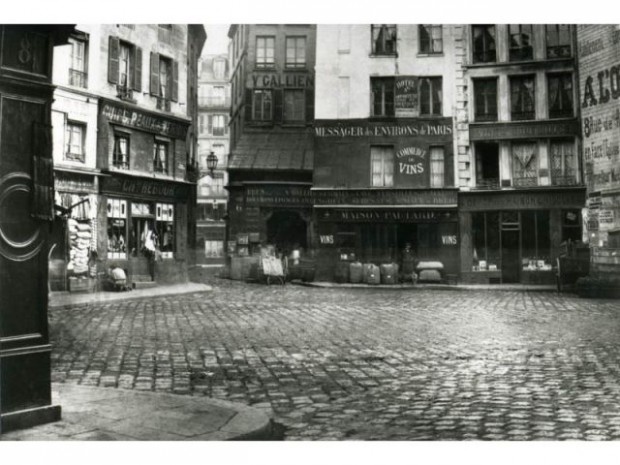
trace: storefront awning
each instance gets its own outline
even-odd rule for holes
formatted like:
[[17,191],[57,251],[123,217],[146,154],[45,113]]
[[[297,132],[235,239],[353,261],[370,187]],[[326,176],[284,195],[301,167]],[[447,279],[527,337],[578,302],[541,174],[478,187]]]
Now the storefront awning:
[[248,133],[243,134],[230,156],[228,170],[256,170],[309,171],[313,170],[313,160],[314,152],[312,135],[308,132],[290,132],[270,131],[272,132]]

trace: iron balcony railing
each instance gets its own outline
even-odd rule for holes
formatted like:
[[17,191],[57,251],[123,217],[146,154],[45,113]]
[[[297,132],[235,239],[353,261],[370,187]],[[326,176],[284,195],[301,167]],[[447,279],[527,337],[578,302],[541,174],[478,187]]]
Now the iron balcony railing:
[[489,178],[487,179],[478,179],[476,182],[476,189],[499,189],[500,185],[499,178]]
[[69,85],[82,88],[87,88],[87,73],[85,72],[74,69],[69,69]]

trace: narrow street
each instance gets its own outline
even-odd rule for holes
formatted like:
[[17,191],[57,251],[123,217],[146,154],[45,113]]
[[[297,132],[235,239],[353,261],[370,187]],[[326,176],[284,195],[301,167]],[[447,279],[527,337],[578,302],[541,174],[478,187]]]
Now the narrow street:
[[617,301],[584,299],[550,292],[399,290],[364,289],[330,290],[290,286],[279,287],[215,280],[213,292],[51,309],[50,314],[52,353],[52,381],[210,397],[253,404],[271,404],[275,419],[285,427],[286,440],[364,439],[373,440],[481,439],[485,440],[620,439],[620,381],[619,348],[620,316]]

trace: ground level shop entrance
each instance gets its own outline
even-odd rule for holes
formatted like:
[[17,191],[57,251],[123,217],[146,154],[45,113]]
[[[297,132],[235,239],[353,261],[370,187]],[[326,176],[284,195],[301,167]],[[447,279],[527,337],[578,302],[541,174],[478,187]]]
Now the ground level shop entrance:
[[551,284],[555,282],[555,266],[561,243],[568,240],[579,241],[582,236],[581,210],[584,200],[583,187],[548,191],[461,193],[459,200],[459,225],[461,233],[461,280],[465,283],[506,283]]

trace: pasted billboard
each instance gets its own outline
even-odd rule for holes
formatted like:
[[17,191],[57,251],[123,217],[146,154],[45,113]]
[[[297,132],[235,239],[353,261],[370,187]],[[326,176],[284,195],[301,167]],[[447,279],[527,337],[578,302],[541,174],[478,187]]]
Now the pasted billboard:
[[615,25],[578,25],[578,44],[583,146],[583,165],[589,198],[588,209],[588,227],[591,246],[606,246],[608,230],[620,227],[620,205],[613,201],[620,186],[620,29]]

